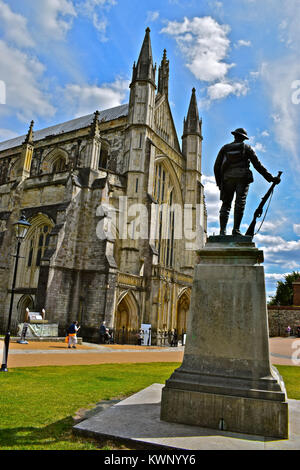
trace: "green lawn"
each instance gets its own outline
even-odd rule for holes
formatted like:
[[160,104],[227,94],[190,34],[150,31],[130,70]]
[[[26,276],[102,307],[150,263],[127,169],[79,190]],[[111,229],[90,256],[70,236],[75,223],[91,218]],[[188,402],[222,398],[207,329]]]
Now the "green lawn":
[[[74,422],[73,418],[78,410],[92,408],[100,401],[128,396],[154,383],[164,383],[178,364],[153,363],[151,364],[120,364],[89,366],[55,367],[41,367],[12,369],[7,373],[0,373],[0,449],[21,450],[91,450],[104,447],[92,440],[83,439],[73,436],[72,429]],[[300,367],[282,366],[277,367],[285,382],[289,398],[300,399]],[[118,444],[109,443],[110,448],[117,448]]]
[[80,439],[72,435],[73,417],[79,409],[88,409],[94,407],[99,401],[128,396],[154,383],[164,383],[178,364],[154,363],[152,364],[121,364],[86,366],[56,367],[41,367],[10,369],[8,373],[0,373],[0,449],[23,450],[92,450],[100,446],[91,440]]
[[300,400],[300,367],[298,366],[276,366],[285,383],[286,388],[287,392],[288,398],[298,400]]

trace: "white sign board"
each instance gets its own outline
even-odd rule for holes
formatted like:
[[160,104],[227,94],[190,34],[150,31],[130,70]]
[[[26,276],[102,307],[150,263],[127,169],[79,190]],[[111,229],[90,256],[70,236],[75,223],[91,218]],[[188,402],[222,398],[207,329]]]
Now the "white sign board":
[[151,324],[143,324],[142,323],[141,328],[143,332],[143,336],[141,344],[146,346],[150,346],[151,344]]

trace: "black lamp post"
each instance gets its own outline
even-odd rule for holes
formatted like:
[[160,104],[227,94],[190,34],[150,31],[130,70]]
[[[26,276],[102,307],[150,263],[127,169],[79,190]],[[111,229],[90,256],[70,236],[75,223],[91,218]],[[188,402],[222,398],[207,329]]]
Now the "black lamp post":
[[19,221],[14,224],[15,231],[17,242],[17,252],[15,256],[16,258],[13,277],[13,281],[11,293],[10,307],[9,311],[8,322],[7,330],[4,342],[3,357],[1,369],[1,372],[8,372],[7,366],[8,350],[9,352],[10,334],[11,320],[12,314],[14,297],[16,282],[17,273],[20,250],[21,244],[25,237],[31,225],[26,219],[25,215],[22,215]]

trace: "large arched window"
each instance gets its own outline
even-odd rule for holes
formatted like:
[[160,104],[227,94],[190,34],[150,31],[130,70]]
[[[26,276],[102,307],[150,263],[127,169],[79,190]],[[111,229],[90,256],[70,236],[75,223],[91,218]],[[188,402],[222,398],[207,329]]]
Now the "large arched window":
[[45,157],[42,162],[41,166],[41,170],[42,174],[48,174],[62,172],[66,171],[69,159],[67,152],[64,150],[59,148],[53,150],[45,156]]
[[175,207],[179,204],[176,200],[176,194],[173,183],[174,179],[163,162],[155,164],[155,172],[153,194],[155,200],[157,204],[156,231],[155,246],[159,255],[159,263],[164,266],[169,267],[174,267],[175,228],[176,220],[176,211]]
[[57,173],[66,171],[66,161],[64,157],[60,156],[54,161],[54,162],[52,166],[52,173]]
[[21,262],[20,270],[18,269],[19,276],[18,283],[18,287],[23,288],[36,288],[38,284],[39,269],[41,264],[41,261],[50,242],[50,234],[54,224],[52,222],[47,216],[41,214],[29,221],[32,225],[22,245]]
[[39,267],[43,256],[46,249],[49,245],[51,227],[45,224],[40,226],[34,231],[33,235],[30,240],[30,244],[28,256],[27,266],[30,267],[34,266]]
[[109,146],[107,142],[102,142],[101,145],[101,149],[99,159],[99,169],[104,169],[105,171],[108,167],[109,155]]

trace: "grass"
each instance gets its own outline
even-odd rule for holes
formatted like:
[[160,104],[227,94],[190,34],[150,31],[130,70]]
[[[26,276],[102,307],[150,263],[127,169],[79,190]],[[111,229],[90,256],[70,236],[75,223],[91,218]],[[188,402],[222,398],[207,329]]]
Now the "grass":
[[300,400],[300,367],[298,366],[276,366],[285,383],[286,388],[287,392],[288,398],[298,400]]
[[[154,363],[156,364],[124,364],[60,367],[40,367],[11,369],[7,374],[1,373],[0,378],[0,450],[96,450],[100,444],[92,440],[82,439],[72,434],[73,418],[78,410],[93,408],[99,401],[121,398],[132,394],[154,383],[164,383],[178,364]],[[112,448],[117,444],[103,442],[102,448]]]
[[[0,450],[86,450],[128,448],[113,442],[97,442],[91,439],[85,439],[77,437],[72,434],[73,418],[80,409],[91,409],[99,402],[105,400],[118,399],[132,394],[154,383],[164,383],[178,364],[172,363],[155,363],[151,364],[124,364],[60,367],[40,367],[11,369],[7,374],[1,373],[0,378]],[[285,382],[289,398],[300,400],[300,367],[284,366],[277,367]]]

